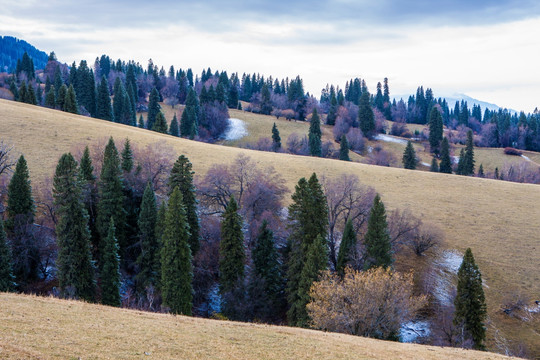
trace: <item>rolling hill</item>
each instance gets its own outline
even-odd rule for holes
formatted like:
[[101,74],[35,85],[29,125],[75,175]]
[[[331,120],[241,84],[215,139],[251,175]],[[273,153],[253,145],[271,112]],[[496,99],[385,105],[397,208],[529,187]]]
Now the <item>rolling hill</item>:
[[513,341],[524,341],[535,353],[540,353],[540,321],[524,322],[506,317],[500,311],[501,302],[509,294],[521,292],[533,298],[540,293],[540,275],[537,268],[540,263],[540,242],[537,223],[540,216],[540,186],[392,168],[381,167],[324,159],[254,151],[225,146],[206,144],[117,124],[19,103],[0,100],[0,138],[11,141],[18,152],[23,153],[27,159],[33,184],[42,185],[46,183],[45,179],[53,174],[59,156],[81,144],[90,144],[109,136],[119,139],[129,137],[133,142],[143,145],[158,142],[170,145],[178,154],[185,154],[193,163],[194,171],[199,175],[204,174],[213,163],[229,163],[240,153],[248,155],[264,166],[273,165],[286,180],[288,188],[292,190],[300,177],[305,177],[314,172],[320,175],[335,176],[344,173],[356,174],[361,182],[374,187],[381,195],[388,208],[410,208],[414,214],[440,226],[446,232],[446,247],[462,251],[468,247],[472,248],[485,280],[490,318],[489,343],[493,347],[493,329],[499,329],[501,334]]

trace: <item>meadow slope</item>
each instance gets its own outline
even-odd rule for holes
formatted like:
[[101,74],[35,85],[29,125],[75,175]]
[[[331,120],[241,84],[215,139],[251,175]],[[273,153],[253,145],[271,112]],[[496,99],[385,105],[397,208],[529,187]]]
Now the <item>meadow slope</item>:
[[128,310],[59,299],[0,293],[0,316],[2,320],[0,328],[0,358],[5,359],[247,359],[453,359],[509,359],[503,356],[490,353],[382,341],[346,335],[294,328],[231,322]]
[[467,247],[471,247],[483,274],[487,286],[486,290],[492,323],[511,339],[524,339],[536,353],[540,353],[540,328],[538,322],[528,323],[503,318],[499,311],[502,300],[508,293],[521,292],[533,298],[540,294],[540,274],[537,269],[540,262],[540,239],[538,221],[540,217],[540,186],[393,168],[380,167],[325,159],[253,151],[232,147],[206,144],[103,121],[19,103],[0,100],[0,138],[12,142],[17,151],[24,154],[27,159],[33,184],[43,184],[46,177],[51,177],[60,154],[72,150],[76,144],[91,144],[109,136],[119,139],[129,137],[132,142],[142,145],[158,142],[168,144],[179,154],[184,154],[192,161],[195,173],[202,176],[212,164],[230,162],[239,154],[246,154],[263,166],[272,166],[280,171],[291,191],[300,177],[307,177],[314,171],[320,176],[335,176],[345,173],[356,174],[362,183],[372,186],[379,192],[388,208],[410,208],[414,214],[440,226],[446,232],[446,246],[464,251]]

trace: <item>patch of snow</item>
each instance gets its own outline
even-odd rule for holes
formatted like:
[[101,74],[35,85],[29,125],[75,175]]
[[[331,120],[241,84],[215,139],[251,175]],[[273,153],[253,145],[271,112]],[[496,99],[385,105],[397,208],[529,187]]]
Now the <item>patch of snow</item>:
[[368,146],[368,150],[367,148],[368,153],[372,153],[373,151],[373,147],[372,146]]
[[401,342],[408,343],[416,342],[420,338],[424,338],[430,335],[430,325],[428,321],[411,321],[401,325],[399,337]]
[[459,162],[459,158],[461,157],[457,156],[452,156],[452,159],[453,163],[457,164]]
[[531,159],[528,157],[522,154],[521,157],[523,158],[527,161],[531,162]]
[[223,136],[224,140],[232,141],[237,140],[243,137],[248,135],[247,127],[245,122],[239,119],[235,118],[228,119],[229,123],[227,128]]
[[540,303],[532,306],[528,306],[525,308],[528,312],[533,313],[539,313],[540,315]]
[[379,134],[375,136],[374,139],[387,142],[391,142],[395,143],[402,144],[406,145],[408,141],[403,139],[398,138],[384,134]]
[[431,164],[429,164],[425,162],[421,162],[422,165],[427,167],[431,167]]
[[463,259],[463,255],[456,250],[446,250],[436,259],[435,259],[433,264],[435,272],[434,277],[435,288],[433,294],[438,302],[443,305],[450,305],[453,301],[453,295],[455,288],[455,284],[454,284],[456,276]]

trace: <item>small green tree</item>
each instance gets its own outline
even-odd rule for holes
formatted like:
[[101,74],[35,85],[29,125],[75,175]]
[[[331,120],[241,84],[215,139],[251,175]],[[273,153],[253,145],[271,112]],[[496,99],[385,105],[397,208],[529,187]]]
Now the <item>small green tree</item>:
[[457,166],[456,173],[456,174],[461,175],[466,175],[465,170],[466,163],[465,150],[462,148],[460,152],[460,154]]
[[485,177],[483,166],[483,164],[480,164],[478,171],[477,176],[482,178]]
[[160,110],[156,116],[154,124],[152,128],[150,128],[154,131],[166,134],[168,133],[168,128],[166,120],[164,115]]
[[133,152],[131,147],[129,138],[126,138],[126,141],[125,141],[123,150],[121,154],[121,166],[122,170],[126,173],[130,173],[132,171],[134,163],[133,162]]
[[75,114],[79,114],[77,101],[75,91],[72,85],[71,84],[66,93],[63,105],[63,111]]
[[156,118],[159,113],[160,113],[161,109],[159,102],[159,94],[158,90],[154,87],[151,91],[149,98],[148,110],[147,121],[147,129],[153,129]]
[[176,113],[175,113],[171,122],[169,130],[169,134],[173,136],[179,137],[180,136],[178,120],[177,119]]
[[445,136],[441,143],[441,153],[440,172],[442,173],[446,173],[451,174],[452,172],[452,163],[450,157],[450,152],[448,140]]
[[35,206],[32,194],[32,189],[30,183],[30,178],[26,160],[22,154],[18,159],[15,170],[8,186],[8,198],[7,205],[8,227],[11,231],[17,224],[29,224],[33,222],[35,211]]
[[121,306],[120,289],[120,265],[119,248],[115,233],[115,229],[113,217],[110,218],[107,236],[103,240],[103,247],[101,273],[101,280],[102,304],[113,306]]
[[439,172],[439,166],[436,158],[434,157],[433,156],[430,168],[431,173],[432,172]]
[[310,153],[312,156],[316,156],[318,157],[322,156],[321,133],[320,123],[320,119],[316,108],[314,108],[311,119],[308,137],[308,141]]
[[470,176],[474,175],[475,166],[474,153],[473,135],[472,130],[469,130],[467,134],[467,140],[464,154],[463,175]]
[[56,262],[58,269],[58,278],[60,287],[64,296],[78,298],[90,301],[94,300],[95,292],[94,269],[91,252],[91,236],[88,224],[88,215],[84,205],[78,166],[72,155],[68,153],[61,156],[56,169],[53,184],[53,192],[57,218],[56,230],[58,247],[58,257]]
[[113,111],[111,103],[110,95],[108,85],[108,81],[103,74],[100,84],[98,88],[97,97],[96,117],[103,120],[114,121]]
[[163,245],[161,253],[161,287],[164,305],[167,305],[172,313],[177,314],[192,315],[192,284],[193,274],[191,261],[192,257],[188,242],[189,234],[181,193],[179,189],[175,188],[170,197],[165,218],[165,227],[163,231]]
[[64,84],[62,84],[58,90],[58,93],[56,97],[56,108],[63,111],[64,110],[64,106],[68,89],[66,85]]
[[142,251],[137,259],[137,264],[140,270],[137,276],[140,291],[151,285],[155,285],[158,275],[156,267],[156,257],[159,256],[159,245],[157,241],[155,232],[157,219],[157,208],[155,196],[151,182],[148,182],[143,195],[138,221],[140,246]]
[[145,125],[144,120],[142,114],[141,114],[138,121],[138,127],[144,129],[145,127]]
[[238,205],[232,196],[222,216],[220,250],[219,269],[220,291],[222,295],[233,290],[237,284],[239,280],[243,279],[244,275],[244,267],[245,257],[242,228],[242,219],[238,212]]
[[462,263],[458,271],[458,277],[457,294],[454,303],[455,307],[454,324],[457,326],[463,327],[466,333],[465,336],[471,339],[474,344],[473,348],[480,350],[485,350],[484,342],[486,337],[486,331],[484,323],[487,316],[487,310],[484,292],[482,286],[482,278],[478,267],[475,262],[471,249],[467,248]]
[[408,141],[403,155],[402,162],[405,169],[408,169],[415,170],[417,165],[418,160],[417,160],[415,151],[411,141]]
[[390,237],[387,224],[385,207],[378,193],[374,199],[369,218],[368,223],[367,231],[364,239],[364,243],[366,248],[366,259],[364,266],[365,270],[375,267],[390,267],[393,263]]
[[272,129],[272,147],[273,151],[278,152],[281,148],[282,144],[281,143],[281,139],[280,134],[275,122],[274,123]]
[[340,151],[339,160],[347,161],[351,161],[349,155],[349,144],[347,139],[345,135],[342,135],[340,142]]
[[438,108],[434,106],[431,111],[430,115],[429,124],[429,135],[430,151],[437,156],[440,152],[440,143],[443,137],[443,120],[441,114],[438,109]]
[[14,279],[13,271],[11,253],[10,249],[7,243],[7,239],[2,219],[0,216],[0,292],[6,292],[14,290]]
[[365,90],[360,97],[359,104],[359,111],[358,116],[359,122],[359,126],[364,135],[370,137],[370,138],[374,135],[375,131],[375,120],[373,110],[371,106],[370,98],[370,94]]
[[356,251],[356,245],[357,241],[356,234],[353,227],[352,221],[349,219],[346,223],[338,253],[336,269],[337,273],[342,277],[344,273],[344,270],[347,265],[352,259],[354,255],[353,252]]

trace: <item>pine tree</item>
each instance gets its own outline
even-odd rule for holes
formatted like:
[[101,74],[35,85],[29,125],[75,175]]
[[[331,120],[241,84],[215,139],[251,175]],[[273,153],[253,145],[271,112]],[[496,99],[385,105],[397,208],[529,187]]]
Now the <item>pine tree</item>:
[[145,127],[144,119],[143,118],[142,113],[139,118],[138,125],[138,127],[144,129]]
[[472,130],[469,130],[467,134],[467,140],[464,154],[463,175],[465,175],[469,176],[474,175],[475,162],[474,157],[474,152],[473,135]]
[[7,203],[8,229],[11,230],[18,225],[29,224],[33,223],[35,212],[35,208],[30,181],[29,173],[26,160],[22,154],[18,159],[15,170],[8,186],[8,199]]
[[377,194],[374,199],[369,218],[368,223],[367,231],[364,239],[364,243],[366,248],[366,260],[364,267],[366,270],[374,267],[390,267],[393,263],[391,246],[386,215],[385,207],[378,194]]
[[407,169],[415,170],[417,165],[418,161],[416,157],[416,153],[413,146],[411,141],[409,140],[405,149],[404,152],[402,159],[403,166],[406,170]]
[[98,186],[99,190],[99,199],[98,208],[97,227],[101,240],[108,236],[109,231],[110,219],[112,216],[116,227],[115,235],[123,252],[125,246],[124,239],[124,229],[126,216],[124,208],[124,198],[119,155],[113,139],[111,137],[105,149],[103,164]]
[[91,236],[88,224],[88,215],[84,205],[78,166],[72,155],[68,153],[61,156],[56,169],[53,184],[54,203],[58,220],[56,227],[58,250],[57,264],[59,285],[64,296],[82,299],[93,302],[95,293],[94,268],[92,263],[91,246],[90,242]]
[[345,135],[342,135],[340,142],[340,151],[339,160],[347,161],[351,161],[349,155],[349,144],[347,139]]
[[487,315],[485,297],[482,285],[482,278],[478,267],[475,262],[471,249],[467,248],[462,263],[458,271],[458,277],[457,294],[454,303],[455,307],[454,322],[455,326],[462,326],[466,332],[466,336],[470,337],[474,343],[473,349],[485,350],[484,342],[486,337],[486,330],[484,325]]
[[289,309],[287,315],[289,325],[296,326],[302,326],[306,321],[307,313],[305,307],[306,303],[300,291],[301,275],[307,260],[307,254],[309,249],[317,237],[321,236],[322,239],[326,239],[328,220],[328,212],[326,198],[315,173],[314,173],[307,182],[305,178],[301,178],[295,188],[295,192],[292,196],[293,203],[289,207],[289,219],[293,225],[293,231],[289,239],[288,245],[287,276],[288,280],[287,287],[287,300],[289,304]]
[[193,88],[190,88],[186,100],[186,105],[182,114],[180,125],[180,132],[181,136],[186,137],[193,139],[198,133],[200,110],[199,100],[196,93]]
[[147,121],[147,129],[153,129],[154,123],[158,114],[159,112],[160,114],[161,108],[159,102],[159,94],[158,90],[154,87],[151,91],[149,98],[148,110]]
[[188,158],[183,155],[181,155],[174,164],[169,177],[169,188],[171,193],[174,188],[178,187],[182,195],[183,202],[185,209],[187,222],[188,222],[190,232],[189,243],[192,255],[195,256],[200,247],[200,242],[199,238],[200,226],[197,211],[197,204],[195,187],[193,181],[194,172],[192,170],[192,165]]
[[120,291],[120,262],[118,242],[115,235],[115,227],[113,217],[110,218],[107,235],[103,240],[103,247],[101,273],[101,281],[102,305],[119,306],[121,305]]
[[267,85],[265,84],[264,84],[261,90],[261,102],[260,109],[261,113],[265,115],[269,115],[272,111],[271,95]]
[[443,137],[443,120],[441,115],[437,107],[433,107],[430,114],[429,127],[429,134],[430,150],[433,154],[438,155],[440,151],[440,143]]
[[63,105],[63,111],[75,114],[78,114],[78,106],[75,91],[72,85],[71,84],[66,93]]
[[460,152],[460,154],[457,166],[456,173],[456,174],[461,175],[466,175],[465,172],[465,164],[466,160],[465,155],[465,150],[462,148]]
[[356,245],[357,241],[356,234],[353,227],[352,221],[349,219],[346,223],[338,253],[336,269],[337,273],[341,276],[343,276],[345,267],[350,262],[354,255],[354,251],[356,251]]
[[177,118],[176,113],[175,113],[171,122],[169,130],[169,134],[173,136],[179,137],[180,135],[178,122]]
[[164,305],[167,305],[172,313],[177,314],[191,315],[192,311],[192,282],[193,274],[191,261],[192,257],[188,242],[189,236],[189,232],[180,190],[175,188],[170,197],[165,218],[165,226],[163,232],[163,246],[161,252],[161,287]]
[[359,111],[358,115],[359,125],[360,129],[364,135],[370,137],[374,135],[375,129],[375,120],[373,110],[371,106],[369,93],[366,91],[361,94],[359,105]]
[[316,108],[314,108],[311,119],[308,137],[309,139],[309,146],[310,154],[313,156],[322,157],[321,134],[322,136],[320,125],[320,119]]
[[222,216],[221,231],[220,254],[219,267],[220,293],[223,295],[234,290],[237,284],[244,276],[244,264],[245,258],[242,228],[242,219],[238,212],[238,205],[232,196]]
[[113,112],[114,116],[114,121],[118,123],[125,124],[131,124],[131,110],[130,101],[128,95],[122,82],[118,77],[115,82],[114,91]]
[[140,255],[137,259],[137,264],[140,270],[136,278],[139,285],[140,291],[151,285],[156,285],[158,273],[156,268],[157,258],[160,255],[158,243],[156,237],[157,208],[155,196],[151,182],[148,182],[143,195],[138,221],[139,233],[139,238],[141,249]]
[[37,100],[36,93],[32,85],[29,82],[26,94],[26,100],[25,98],[24,102],[32,105],[37,105]]
[[27,88],[26,81],[23,81],[20,86],[19,90],[18,91],[18,101],[21,102],[26,102],[27,98]]
[[436,158],[434,157],[433,156],[431,165],[430,170],[430,172],[439,172],[439,166]]
[[151,130],[162,133],[167,134],[168,132],[168,128],[166,120],[164,114],[160,111],[156,116],[154,124]]
[[441,144],[441,153],[440,172],[442,173],[446,173],[451,174],[452,172],[452,163],[450,157],[450,153],[448,140],[445,136],[442,141]]
[[278,152],[281,148],[282,144],[281,143],[281,139],[279,131],[275,122],[274,123],[272,129],[272,147],[273,151]]
[[49,108],[54,109],[56,106],[56,102],[55,91],[54,86],[51,86],[51,88],[46,94],[45,99],[45,103],[44,105]]
[[79,167],[80,179],[82,181],[83,199],[88,216],[89,214],[88,224],[91,235],[91,241],[93,249],[94,259],[97,259],[99,240],[99,234],[97,228],[97,213],[98,193],[96,185],[96,178],[93,172],[94,170],[88,146],[86,146],[81,159]]
[[66,85],[64,84],[62,84],[58,91],[58,94],[56,98],[56,105],[57,109],[64,111],[64,107],[66,99],[68,89]]
[[133,167],[133,151],[132,151],[129,138],[126,138],[121,156],[122,160],[121,165],[122,170],[126,173],[130,173],[132,171]]
[[6,292],[14,290],[14,279],[11,252],[9,247],[7,243],[7,239],[2,219],[0,216],[0,292]]
[[480,164],[478,171],[477,176],[482,178],[485,177],[483,166],[483,164]]
[[97,98],[96,117],[105,120],[114,121],[113,109],[112,108],[109,90],[108,82],[104,74],[98,87]]

